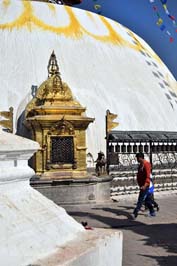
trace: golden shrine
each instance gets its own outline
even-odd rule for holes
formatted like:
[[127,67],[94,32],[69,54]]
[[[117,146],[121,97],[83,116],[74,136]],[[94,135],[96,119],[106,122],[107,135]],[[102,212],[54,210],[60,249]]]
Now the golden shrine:
[[32,139],[36,141],[40,144],[41,148],[36,154],[33,159],[33,166],[36,172],[36,174],[41,176],[41,178],[53,179],[70,178],[84,178],[87,176],[86,165],[86,130],[89,124],[94,121],[94,118],[85,117],[86,108],[82,107],[80,103],[75,99],[74,99],[71,91],[67,84],[62,81],[59,70],[56,57],[53,51],[50,57],[48,65],[48,79],[42,83],[38,89],[34,98],[30,101],[25,110],[25,124],[31,131],[32,135]]

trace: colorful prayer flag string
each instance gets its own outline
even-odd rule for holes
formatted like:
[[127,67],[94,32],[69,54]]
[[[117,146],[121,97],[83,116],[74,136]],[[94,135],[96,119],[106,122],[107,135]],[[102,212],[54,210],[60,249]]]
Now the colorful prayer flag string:
[[175,20],[175,17],[172,15],[170,13],[168,9],[166,4],[167,2],[167,0],[160,0],[162,4],[164,9],[167,16],[171,19],[174,26],[177,26],[177,24]]
[[[168,30],[166,30],[166,25],[165,25],[161,16],[158,11],[158,10],[157,6],[153,5],[153,7],[152,7],[157,16],[157,21],[156,23],[158,27],[159,27],[161,31],[165,32],[169,37],[169,41],[171,44],[174,40],[174,38],[172,36],[170,31]],[[166,4],[167,2],[167,0],[160,0],[167,15],[172,21],[174,26],[177,26],[175,19],[175,17],[171,15],[168,9]],[[153,4],[155,3],[155,0],[149,0],[150,3]],[[176,31],[177,33],[177,30]]]

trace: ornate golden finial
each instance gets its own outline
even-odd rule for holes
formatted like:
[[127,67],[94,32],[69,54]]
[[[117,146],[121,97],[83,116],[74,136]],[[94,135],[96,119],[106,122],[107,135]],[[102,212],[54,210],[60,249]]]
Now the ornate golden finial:
[[60,74],[58,65],[56,57],[54,51],[53,51],[50,57],[48,65],[48,78],[49,78],[55,75],[53,82],[54,91],[57,92],[59,89],[60,93],[63,93],[64,92],[63,87],[62,80]]
[[54,51],[53,51],[50,57],[48,65],[48,77],[50,77],[57,74],[57,75],[61,76],[60,75],[59,69],[56,57]]

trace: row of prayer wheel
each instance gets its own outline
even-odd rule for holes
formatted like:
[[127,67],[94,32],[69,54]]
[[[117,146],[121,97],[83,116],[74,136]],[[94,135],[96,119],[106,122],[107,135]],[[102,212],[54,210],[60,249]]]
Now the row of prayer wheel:
[[[122,144],[123,145],[118,144],[116,145],[112,145],[108,146],[108,152],[114,153],[112,152],[121,153],[135,153],[139,152],[148,153],[150,152],[150,145],[146,144],[145,145],[141,144],[137,145],[137,144],[130,145],[129,143],[128,145]],[[177,152],[177,145],[176,143],[172,144],[174,143],[170,144],[156,144],[158,145],[152,144],[151,147],[151,151],[152,153],[167,152]]]

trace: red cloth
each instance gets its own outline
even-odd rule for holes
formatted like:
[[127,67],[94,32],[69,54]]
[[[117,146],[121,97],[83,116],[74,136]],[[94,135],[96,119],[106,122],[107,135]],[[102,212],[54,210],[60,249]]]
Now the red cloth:
[[149,162],[145,160],[143,160],[143,163],[139,165],[137,176],[137,180],[139,187],[141,187],[145,185],[146,183],[146,186],[149,186],[150,184],[151,166],[150,162]]
[[85,229],[88,230],[93,230],[93,228],[89,226],[85,226]]

